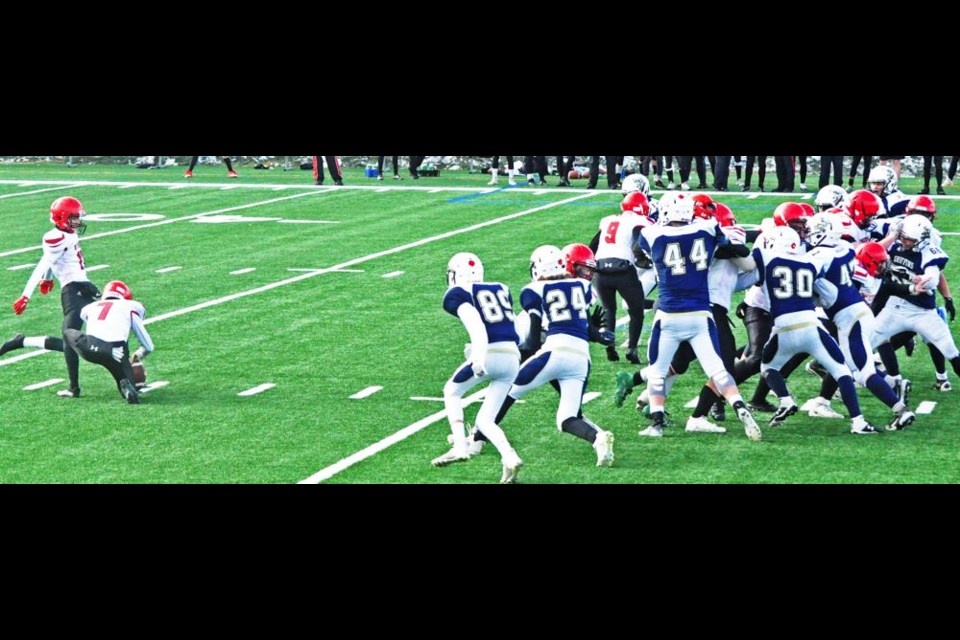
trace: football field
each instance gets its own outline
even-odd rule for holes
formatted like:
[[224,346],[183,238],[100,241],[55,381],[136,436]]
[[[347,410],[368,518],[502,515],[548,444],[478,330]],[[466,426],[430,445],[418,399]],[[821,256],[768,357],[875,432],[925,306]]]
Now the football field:
[[[222,166],[200,166],[193,181],[184,180],[181,166],[153,171],[105,166],[0,165],[0,342],[14,335],[61,335],[60,287],[44,297],[36,290],[22,317],[11,310],[40,255],[40,237],[50,228],[49,203],[63,194],[78,197],[88,212],[86,233],[80,240],[89,276],[100,287],[113,278],[125,281],[145,307],[156,350],[146,361],[149,389],[138,406],[125,404],[106,369],[81,361],[81,398],[58,399],[66,373],[62,355],[27,348],[0,356],[0,483],[494,483],[500,478],[500,458],[491,447],[467,462],[436,470],[429,461],[448,449],[441,388],[462,359],[467,335],[460,321],[442,310],[447,260],[458,251],[474,251],[484,262],[487,279],[507,283],[519,311],[519,291],[529,280],[529,255],[538,245],[591,241],[601,217],[619,211],[620,192],[574,188],[485,187],[485,176],[453,173],[435,178],[379,182],[345,170],[346,187],[314,186],[309,171],[240,171],[240,180],[227,180]],[[524,462],[520,483],[953,483],[960,480],[960,385],[947,394],[933,390],[934,370],[920,338],[912,358],[898,352],[903,373],[913,381],[912,408],[925,400],[930,411],[905,430],[864,437],[849,434],[849,420],[811,418],[800,412],[779,429],[766,428],[765,414],[755,414],[765,433],[761,443],[749,441],[729,410],[726,435],[684,433],[683,424],[704,378],[696,364],[673,388],[667,403],[673,422],[661,440],[636,436],[648,423],[633,408],[636,391],[619,410],[612,404],[615,372],[636,370],[624,360],[611,364],[596,343],[584,414],[616,435],[614,467],[597,469],[595,451],[585,442],[555,429],[557,395],[548,385],[515,406],[501,425]],[[797,195],[722,193],[740,222],[757,223],[780,203]],[[944,250],[960,262],[960,189],[938,198],[937,228],[945,232]],[[799,369],[787,381],[799,404],[815,395],[820,381]],[[890,410],[861,388],[859,394],[866,418],[879,427],[889,422]],[[470,423],[482,399],[482,385],[465,412]],[[900,186],[910,195],[918,190],[917,180],[903,179]],[[738,344],[746,337],[740,320],[735,320]],[[740,389],[747,399],[753,392],[755,378]],[[652,317],[648,312],[642,344],[644,351]],[[945,272],[952,282],[957,264],[949,263]],[[626,340],[626,326],[620,324],[617,343]]]

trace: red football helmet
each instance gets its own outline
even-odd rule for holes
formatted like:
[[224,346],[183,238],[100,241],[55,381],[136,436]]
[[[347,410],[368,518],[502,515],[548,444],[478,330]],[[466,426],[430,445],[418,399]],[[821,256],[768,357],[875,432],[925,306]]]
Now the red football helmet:
[[697,194],[692,197],[694,208],[694,217],[707,220],[713,219],[715,215],[717,203],[707,194]]
[[716,208],[715,215],[716,219],[721,227],[726,227],[735,226],[737,222],[733,213],[727,205],[718,202],[714,204]]
[[877,277],[881,276],[886,269],[889,259],[888,253],[884,247],[877,242],[867,242],[857,246],[855,254],[858,261],[871,276]]
[[855,224],[862,229],[868,225],[871,219],[879,213],[882,204],[880,198],[874,193],[870,191],[862,189],[850,193],[850,203],[848,207],[850,217],[853,219]]
[[566,246],[561,250],[565,257],[565,264],[568,275],[586,279],[592,279],[597,266],[593,251],[586,245],[578,243],[574,243]]
[[806,202],[798,203],[804,211],[808,217],[813,217],[817,213],[813,206]]
[[621,203],[621,208],[622,212],[630,211],[645,216],[649,215],[650,209],[648,198],[641,192],[637,191],[626,194]]
[[801,239],[805,239],[807,234],[807,221],[809,217],[805,210],[800,204],[793,202],[786,202],[781,204],[775,209],[773,217],[776,226],[788,226],[798,233]]
[[107,283],[104,288],[103,297],[105,299],[118,299],[122,298],[128,300],[132,300],[132,294],[128,286],[121,281],[115,280]]
[[928,218],[931,222],[936,218],[936,206],[934,200],[928,196],[924,195],[920,195],[911,198],[906,207],[906,214],[918,214],[923,215]]
[[86,229],[86,225],[82,220],[86,213],[82,205],[78,199],[70,196],[65,196],[55,200],[51,205],[50,212],[50,218],[54,225],[62,231],[70,233],[76,231],[81,235]]

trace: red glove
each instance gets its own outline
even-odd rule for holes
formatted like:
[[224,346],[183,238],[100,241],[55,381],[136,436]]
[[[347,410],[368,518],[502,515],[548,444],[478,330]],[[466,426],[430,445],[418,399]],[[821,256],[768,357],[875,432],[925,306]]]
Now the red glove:
[[13,305],[14,310],[16,315],[21,315],[26,308],[30,297],[25,296],[21,296]]
[[41,280],[39,284],[39,289],[41,294],[47,294],[54,289],[54,280]]

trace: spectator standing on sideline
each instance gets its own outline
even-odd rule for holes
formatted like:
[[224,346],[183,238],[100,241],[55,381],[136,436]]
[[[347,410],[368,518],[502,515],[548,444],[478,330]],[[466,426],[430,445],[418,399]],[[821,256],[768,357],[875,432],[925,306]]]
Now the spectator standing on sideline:
[[334,180],[334,184],[338,186],[343,186],[342,175],[340,166],[339,157],[335,156],[312,156],[315,184],[319,186],[323,184],[324,178],[323,161],[325,160],[329,171]]
[[[620,185],[616,169],[617,162],[622,162],[622,157],[612,156],[605,156],[605,160],[607,173],[606,178],[609,189],[619,189]],[[591,189],[596,188],[598,182],[599,176],[600,156],[592,156],[591,158],[589,182],[586,188]]]
[[[394,175],[394,180],[403,180],[399,173],[399,164],[398,162],[399,156],[392,156],[392,163]],[[378,181],[383,181],[383,169],[385,156],[378,156]]]
[[955,178],[958,166],[958,160],[960,156],[953,156],[948,170],[947,179],[942,185],[948,187],[953,185],[954,178]]
[[410,156],[410,163],[409,170],[413,179],[419,179],[419,169],[424,160],[426,156]]
[[793,192],[795,189],[795,174],[793,160],[793,156],[774,156],[775,162],[778,185],[774,192]]
[[922,190],[917,193],[927,196],[930,192],[931,166],[934,165],[937,184],[936,194],[941,195],[946,195],[943,186],[943,160],[944,156],[923,156],[923,175],[924,185]]
[[807,156],[797,156],[797,160],[799,172],[800,180],[800,185],[799,187],[801,191],[807,191],[807,187],[805,183],[807,171]]
[[[221,156],[228,170],[227,177],[230,178],[238,178],[237,172],[233,169],[232,162],[229,156]],[[192,156],[188,168],[183,176],[186,178],[193,178],[193,171],[199,160],[200,156]]]
[[718,156],[715,156],[716,163],[713,167],[714,181],[714,188],[719,191],[728,191],[729,168],[731,160],[733,156]]
[[899,179],[900,173],[900,161],[904,159],[903,155],[900,157],[879,157],[879,165],[886,165],[888,161],[892,161],[893,169],[898,180]]
[[848,182],[847,192],[852,191],[854,187],[854,182],[861,159],[864,159],[864,169],[862,175],[862,188],[867,189],[867,178],[870,172],[872,161],[872,156],[852,156],[851,167]]
[[[829,184],[830,180],[831,166],[833,171],[833,185],[842,186],[843,182],[843,156],[821,156],[821,165],[819,181],[819,189],[821,189]],[[804,188],[802,184],[800,188]]]
[[766,171],[766,160],[767,156],[747,156],[744,181],[741,191],[745,192],[749,192],[755,161],[758,166],[758,192],[764,192],[764,183]]
[[575,156],[566,156],[566,163],[564,160],[564,156],[557,156],[557,168],[559,180],[558,183],[558,187],[569,187],[572,185],[569,181],[569,172],[573,169],[575,161]]
[[[498,185],[499,162],[500,156],[493,156],[492,159],[490,172],[491,174],[491,179],[488,183],[488,185]],[[508,185],[512,186],[516,184],[514,177],[514,173],[513,156],[507,155],[509,156],[505,156],[507,164],[506,171],[508,178]]]

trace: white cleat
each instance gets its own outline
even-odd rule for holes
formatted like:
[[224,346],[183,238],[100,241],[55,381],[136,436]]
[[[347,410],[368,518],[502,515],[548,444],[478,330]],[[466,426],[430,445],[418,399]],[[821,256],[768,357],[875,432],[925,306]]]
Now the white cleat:
[[863,435],[876,434],[880,433],[880,431],[868,423],[865,422],[861,427],[851,426],[851,434]]
[[909,410],[905,410],[898,415],[891,423],[886,426],[886,430],[901,430],[913,423],[916,418],[915,414]]
[[[475,440],[474,435],[477,431],[476,427],[469,428],[469,433],[466,439],[466,446],[468,455],[472,457],[482,453],[485,441],[481,440]],[[447,436],[447,440],[449,445],[453,446],[453,434]]]
[[468,460],[470,456],[465,452],[459,452],[452,449],[432,460],[432,466],[441,467],[454,463]]
[[663,430],[661,426],[657,425],[651,425],[645,429],[640,431],[638,435],[648,437],[663,437]]
[[709,420],[703,417],[695,417],[691,416],[686,423],[685,431],[689,432],[710,433],[726,433],[726,429],[709,421]]
[[523,464],[522,460],[516,457],[512,460],[504,461],[503,466],[503,472],[501,478],[500,483],[505,484],[511,484],[516,482],[518,477],[519,471]]
[[844,418],[844,416],[833,409],[829,401],[821,397],[817,397],[812,400],[813,405],[808,411],[809,417],[830,418]]
[[611,467],[614,461],[614,453],[613,448],[614,440],[614,436],[613,432],[600,430],[597,435],[593,446],[597,454],[597,467]]
[[949,380],[937,380],[934,385],[934,389],[943,392],[948,392],[952,390],[952,386]]
[[741,423],[743,424],[746,436],[753,441],[760,441],[762,438],[762,434],[759,426],[749,411],[745,408],[737,409],[737,416]]

